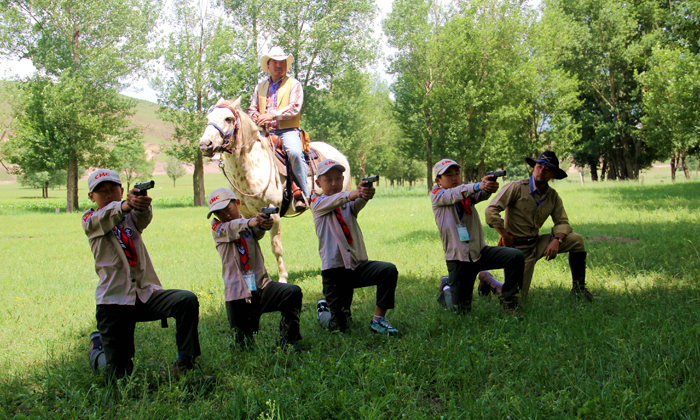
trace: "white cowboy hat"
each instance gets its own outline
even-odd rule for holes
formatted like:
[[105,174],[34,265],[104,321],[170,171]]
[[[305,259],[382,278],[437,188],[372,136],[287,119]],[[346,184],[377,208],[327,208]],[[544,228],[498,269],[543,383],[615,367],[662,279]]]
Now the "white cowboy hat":
[[262,70],[267,74],[269,74],[268,67],[268,62],[270,59],[279,60],[287,60],[287,69],[290,68],[293,61],[293,54],[286,54],[282,48],[278,46],[273,46],[268,53],[262,56],[260,62]]

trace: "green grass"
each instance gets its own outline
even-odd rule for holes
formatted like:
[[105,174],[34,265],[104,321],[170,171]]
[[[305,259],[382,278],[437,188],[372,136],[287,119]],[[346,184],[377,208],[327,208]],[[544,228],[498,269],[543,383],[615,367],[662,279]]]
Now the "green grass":
[[[4,304],[0,314],[0,416],[68,418],[336,418],[498,418],[631,418],[698,418],[700,390],[700,294],[696,285],[700,271],[698,182],[659,183],[646,179],[645,184],[613,182],[579,185],[577,179],[556,183],[574,229],[585,237],[610,236],[629,238],[637,241],[588,241],[588,286],[602,299],[591,305],[569,299],[570,275],[565,256],[538,264],[522,322],[505,314],[493,299],[475,298],[471,315],[459,316],[443,311],[435,301],[438,277],[447,273],[428,197],[421,189],[381,189],[359,217],[371,259],[395,262],[400,272],[396,309],[389,312],[389,318],[402,332],[400,339],[372,336],[367,327],[374,304],[374,287],[357,291],[354,303],[355,324],[348,335],[327,334],[314,323],[315,302],[321,295],[320,263],[311,215],[284,220],[285,259],[292,283],[302,286],[305,307],[301,317],[304,350],[288,355],[277,350],[277,314],[264,314],[255,350],[248,352],[230,351],[219,258],[210,235],[205,209],[164,203],[190,193],[186,185],[168,191],[163,180],[153,222],[144,235],[155,269],[165,287],[193,290],[200,298],[200,332],[204,368],[218,377],[217,385],[210,391],[167,380],[158,372],[175,359],[174,321],[166,331],[156,322],[137,326],[136,375],[108,389],[101,378],[90,373],[87,363],[88,334],[94,330],[94,262],[77,214],[50,214],[18,208],[8,211],[7,204],[30,202],[21,190],[6,194],[6,185],[0,186],[0,298]],[[267,237],[262,244],[271,276],[277,276]],[[487,241],[495,244],[497,233],[486,226]]]

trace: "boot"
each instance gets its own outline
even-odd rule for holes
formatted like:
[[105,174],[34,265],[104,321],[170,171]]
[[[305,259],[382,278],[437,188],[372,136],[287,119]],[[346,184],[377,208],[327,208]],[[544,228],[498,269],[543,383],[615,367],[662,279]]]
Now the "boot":
[[292,186],[292,190],[294,205],[294,210],[298,212],[304,211],[308,208],[306,200],[301,189],[297,184],[297,183],[293,181]]
[[498,295],[502,295],[502,288],[503,284],[496,279],[487,271],[483,271],[478,274],[479,280],[478,292],[480,296],[488,296],[490,292]]
[[575,253],[569,253],[569,263],[571,271],[573,284],[570,295],[578,299],[582,297],[591,302],[598,299],[585,287],[586,258],[587,252],[577,252]]

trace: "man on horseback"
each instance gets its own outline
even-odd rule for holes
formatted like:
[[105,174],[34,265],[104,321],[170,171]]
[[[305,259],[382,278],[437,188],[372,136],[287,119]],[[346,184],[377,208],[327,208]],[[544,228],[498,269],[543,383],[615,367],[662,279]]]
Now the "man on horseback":
[[303,103],[303,90],[300,82],[294,78],[286,76],[287,71],[293,60],[293,56],[284,52],[281,47],[275,46],[261,58],[261,69],[271,76],[257,85],[253,93],[248,113],[254,122],[263,128],[263,135],[274,134],[280,137],[291,166],[294,177],[300,189],[294,192],[294,206],[297,211],[306,209],[309,195],[309,189],[307,181],[308,172],[302,146],[299,129],[300,115]]

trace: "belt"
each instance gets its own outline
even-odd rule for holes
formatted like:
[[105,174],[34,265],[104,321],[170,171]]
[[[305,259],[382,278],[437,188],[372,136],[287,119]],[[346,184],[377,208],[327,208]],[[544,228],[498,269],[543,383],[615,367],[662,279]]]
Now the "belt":
[[527,246],[532,245],[536,243],[538,239],[538,235],[530,238],[514,238],[514,245],[517,246]]

